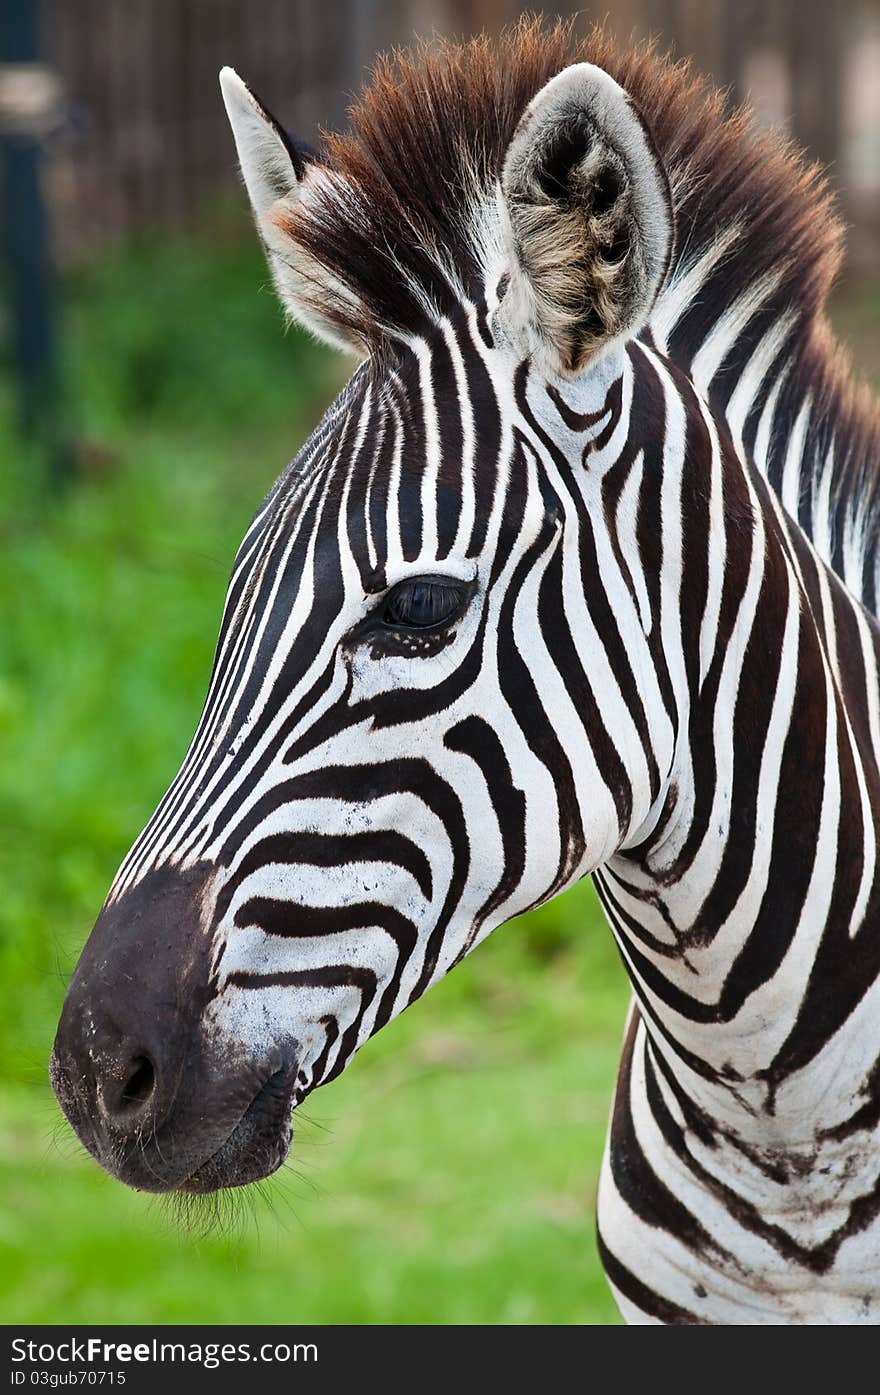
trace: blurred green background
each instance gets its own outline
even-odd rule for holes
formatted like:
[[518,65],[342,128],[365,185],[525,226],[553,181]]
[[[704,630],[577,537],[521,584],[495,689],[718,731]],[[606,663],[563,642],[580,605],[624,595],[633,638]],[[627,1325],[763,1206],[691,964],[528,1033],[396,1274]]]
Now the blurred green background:
[[[159,1204],[106,1178],[76,1145],[49,1092],[45,1068],[66,983],[118,863],[177,769],[198,718],[233,553],[259,500],[339,389],[345,365],[292,330],[286,337],[240,197],[234,212],[211,201],[234,190],[233,151],[214,82],[220,62],[234,62],[300,135],[334,118],[378,44],[410,37],[413,23],[451,33],[515,18],[516,0],[455,3],[277,0],[256,10],[229,0],[97,0],[81,6],[44,0],[47,55],[67,86],[66,104],[37,131],[55,245],[66,268],[59,287],[63,403],[47,438],[70,441],[68,483],[52,478],[45,454],[23,444],[16,423],[14,335],[0,280],[0,1305],[4,1322],[606,1323],[617,1319],[596,1255],[594,1217],[597,1177],[628,993],[616,953],[588,885],[498,932],[423,1001],[370,1042],[341,1079],[316,1093],[299,1114],[293,1159],[274,1180],[238,1199],[217,1235],[181,1228]],[[877,377],[879,7],[873,0],[811,10],[808,25],[782,0],[749,6],[691,0],[613,0],[606,8],[621,35],[659,30],[737,92],[832,163],[852,228],[855,275],[835,301],[835,318],[864,370]],[[5,0],[0,17],[32,7],[37,0]]]

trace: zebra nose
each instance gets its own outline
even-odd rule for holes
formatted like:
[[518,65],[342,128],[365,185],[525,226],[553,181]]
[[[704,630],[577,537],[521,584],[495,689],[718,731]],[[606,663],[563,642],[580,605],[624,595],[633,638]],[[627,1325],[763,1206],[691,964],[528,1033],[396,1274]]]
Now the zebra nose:
[[142,1053],[131,1055],[122,1072],[121,1083],[115,1075],[109,1076],[108,1081],[101,1091],[103,1108],[113,1122],[120,1126],[130,1126],[154,1113],[154,1106],[157,1093],[157,1069],[150,1055]]
[[202,904],[213,870],[203,865],[182,872],[172,868],[158,869],[144,877],[138,886],[105,905],[83,950],[66,995],[57,1032],[50,1073],[62,1109],[85,1145],[113,1156],[133,1139],[143,1140],[157,1133],[175,1109],[182,1076],[191,1070],[209,985],[210,937],[204,933]]
[[174,1086],[179,1070],[175,1050],[167,1051],[159,1035],[142,1030],[143,1022],[126,1023],[125,1013],[105,1009],[93,1002],[84,1014],[75,1002],[63,1013],[50,1063],[50,1079],[63,1112],[84,1145],[100,1159],[117,1156],[133,1145],[139,1148],[164,1126],[174,1106]]
[[178,1072],[182,1044],[171,1031],[164,1031],[141,1010],[144,996],[136,1006],[104,999],[93,992],[84,1000],[73,994],[65,1004],[56,1038],[50,1073],[62,1106],[76,1129],[96,1127],[119,1140],[154,1132],[163,1122],[173,1102],[174,1089],[169,1087]]

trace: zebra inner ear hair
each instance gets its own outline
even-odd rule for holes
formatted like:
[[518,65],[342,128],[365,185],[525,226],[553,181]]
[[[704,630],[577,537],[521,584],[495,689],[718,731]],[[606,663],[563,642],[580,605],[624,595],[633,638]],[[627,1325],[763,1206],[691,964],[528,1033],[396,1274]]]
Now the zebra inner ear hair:
[[572,174],[592,141],[594,135],[584,115],[578,114],[571,120],[561,124],[557,130],[553,131],[536,170],[536,179],[541,189],[549,199],[559,202],[570,202],[572,197]]
[[508,331],[553,373],[574,376],[614,343],[638,332],[647,319],[666,270],[672,242],[672,206],[667,177],[644,124],[623,89],[602,70],[586,63],[565,68],[540,91],[523,115],[506,155],[502,177],[502,210],[508,232],[511,284],[501,312]]

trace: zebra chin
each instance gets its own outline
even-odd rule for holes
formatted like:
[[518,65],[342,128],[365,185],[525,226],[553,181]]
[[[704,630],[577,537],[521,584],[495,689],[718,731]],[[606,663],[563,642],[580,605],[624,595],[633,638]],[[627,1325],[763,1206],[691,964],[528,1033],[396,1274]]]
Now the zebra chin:
[[156,1193],[181,1192],[200,1195],[259,1181],[277,1170],[286,1159],[292,1140],[291,1116],[299,1069],[299,1048],[292,1038],[256,1047],[215,1039],[205,1024],[205,1010],[212,997],[211,941],[202,912],[213,871],[205,866],[182,871],[166,867],[150,873],[133,889],[105,906],[83,951],[68,990],[50,1062],[50,1078],[60,1106],[81,1143],[106,1172],[135,1189]]

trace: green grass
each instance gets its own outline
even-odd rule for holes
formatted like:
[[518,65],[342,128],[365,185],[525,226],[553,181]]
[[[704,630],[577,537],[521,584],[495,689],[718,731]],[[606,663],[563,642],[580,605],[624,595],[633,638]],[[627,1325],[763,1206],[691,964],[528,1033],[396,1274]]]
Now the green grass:
[[613,1312],[595,1252],[593,1221],[597,1173],[620,1029],[617,984],[598,954],[568,956],[544,967],[533,989],[534,967],[515,949],[493,954],[487,952],[371,1043],[342,1078],[313,1097],[298,1127],[294,1161],[255,1203],[255,1215],[234,1218],[228,1238],[181,1239],[157,1205],[112,1183],[70,1149],[47,1144],[48,1101],[31,1089],[4,1092],[0,1149],[5,1216],[0,1237],[6,1284],[1,1304],[5,1321],[96,1321],[509,1322],[550,1323],[612,1320]]
[[597,1259],[593,1232],[596,1180],[627,995],[622,972],[589,888],[583,886],[521,922],[504,927],[423,1001],[369,1043],[343,1077],[308,1100],[291,1165],[211,1240],[181,1234],[157,1204],[110,1181],[76,1149],[47,1089],[45,1067],[66,980],[117,865],[180,763],[198,717],[233,551],[263,493],[339,386],[340,363],[296,335],[285,337],[257,255],[230,246],[179,242],[131,247],[66,285],[69,378],[84,474],[67,496],[53,499],[11,433],[8,385],[0,374],[0,975],[4,993],[0,1027],[0,1317],[7,1322],[608,1322],[615,1316]]

